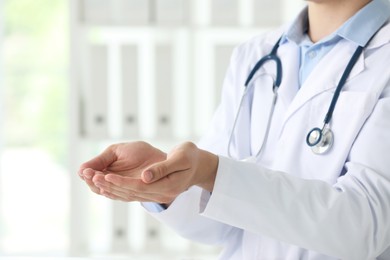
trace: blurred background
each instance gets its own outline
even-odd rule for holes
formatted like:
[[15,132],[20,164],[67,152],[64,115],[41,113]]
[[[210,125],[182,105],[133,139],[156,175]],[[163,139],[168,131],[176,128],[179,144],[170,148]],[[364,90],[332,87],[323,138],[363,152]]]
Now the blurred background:
[[154,259],[214,259],[220,248],[201,245],[184,240],[149,217],[139,205],[114,202],[92,194],[76,175],[78,165],[101,151],[110,143],[143,139],[166,151],[182,141],[189,140],[196,142],[205,130],[218,103],[224,75],[234,46],[256,35],[271,30],[292,19],[305,3],[300,0],[0,0],[0,240],[0,256],[128,256],[138,260],[145,256]]

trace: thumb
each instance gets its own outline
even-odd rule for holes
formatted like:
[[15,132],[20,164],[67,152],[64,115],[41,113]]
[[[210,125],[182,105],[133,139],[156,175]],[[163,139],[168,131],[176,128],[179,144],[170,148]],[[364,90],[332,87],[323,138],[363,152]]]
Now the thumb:
[[146,183],[152,183],[157,181],[173,173],[186,170],[190,168],[188,161],[185,157],[178,155],[177,156],[173,156],[164,161],[156,163],[151,166],[143,171],[141,175],[142,181]]
[[115,150],[116,150],[114,146],[110,146],[104,151],[99,155],[92,159],[88,161],[83,163],[80,167],[81,171],[85,169],[90,168],[94,170],[102,171],[104,170],[115,161],[117,160],[117,155],[116,157]]

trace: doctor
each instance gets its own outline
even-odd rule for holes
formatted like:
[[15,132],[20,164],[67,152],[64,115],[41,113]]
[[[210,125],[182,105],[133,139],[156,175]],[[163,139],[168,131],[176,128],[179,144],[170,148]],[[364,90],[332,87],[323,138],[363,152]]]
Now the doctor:
[[[209,130],[199,144],[186,143],[178,146],[168,155],[144,142],[116,144],[109,147],[99,156],[81,165],[79,175],[94,192],[114,199],[126,201],[141,201],[151,214],[174,229],[183,236],[204,243],[222,245],[221,259],[390,259],[390,27],[389,23],[390,5],[388,0],[312,0],[291,25],[253,39],[235,49],[224,84],[222,100]],[[281,61],[279,70],[277,59],[269,59],[256,70],[246,87],[244,85],[259,59],[269,54],[276,55]]]

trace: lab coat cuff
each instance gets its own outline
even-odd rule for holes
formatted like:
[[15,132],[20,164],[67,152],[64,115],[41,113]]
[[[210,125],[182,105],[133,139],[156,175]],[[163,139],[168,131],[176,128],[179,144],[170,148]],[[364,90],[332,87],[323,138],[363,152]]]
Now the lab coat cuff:
[[159,219],[177,219],[177,215],[183,215],[183,205],[186,205],[188,211],[189,204],[196,205],[194,210],[198,214],[199,206],[199,201],[201,192],[199,190],[197,196],[193,196],[190,194],[201,188],[193,187],[187,191],[181,194],[171,203],[169,207],[165,208],[161,205],[157,203],[150,202],[146,202],[140,203],[146,211],[153,216]]
[[141,205],[150,213],[159,213],[165,210],[167,208],[165,208],[161,205],[157,203],[151,202],[142,202]]
[[222,156],[219,156],[219,162],[215,181],[214,185],[213,192],[211,193],[205,190],[204,189],[201,196],[200,205],[200,214],[204,214],[212,208],[214,204],[219,202],[215,202],[220,195],[221,194],[223,194],[222,190],[225,185],[228,181],[228,176],[226,173],[231,170],[230,169],[230,162],[232,160]]
[[199,209],[200,209],[200,213],[202,213],[206,207],[208,203],[211,196],[211,193],[208,191],[207,190],[203,190],[201,194]]

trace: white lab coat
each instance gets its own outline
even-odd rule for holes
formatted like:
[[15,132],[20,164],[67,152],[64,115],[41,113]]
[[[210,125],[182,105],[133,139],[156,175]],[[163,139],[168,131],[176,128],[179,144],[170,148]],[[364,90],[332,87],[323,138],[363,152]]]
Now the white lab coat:
[[243,105],[231,150],[235,159],[226,158],[228,140],[243,89],[243,84],[257,60],[268,53],[282,33],[281,30],[255,38],[235,49],[224,84],[222,100],[209,130],[198,146],[221,155],[214,190],[211,195],[195,187],[180,195],[167,210],[153,215],[187,238],[206,243],[224,245],[221,259],[377,259],[390,259],[390,27],[388,23],[376,35],[359,59],[353,69],[337,103],[331,123],[335,138],[332,150],[323,155],[314,155],[304,141],[308,131],[314,127],[321,127],[337,84],[356,47],[348,41],[342,40],[323,58],[298,91],[298,46],[292,43],[282,44],[277,52],[283,63],[283,77],[269,135],[262,153],[256,164],[239,161],[257,152],[264,135],[271,99],[271,77],[275,76],[274,62],[267,63],[254,77],[254,85]]

